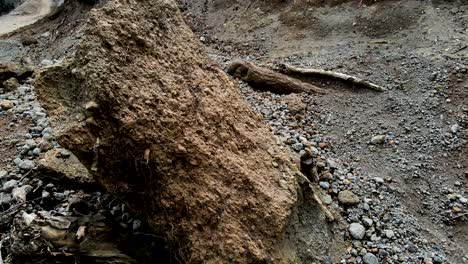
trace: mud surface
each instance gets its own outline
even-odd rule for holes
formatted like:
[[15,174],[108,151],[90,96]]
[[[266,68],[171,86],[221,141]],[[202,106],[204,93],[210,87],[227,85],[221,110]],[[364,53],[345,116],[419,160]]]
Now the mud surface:
[[[382,1],[369,6],[359,6],[357,1],[334,5],[312,4],[299,7],[291,3],[237,2],[217,1],[194,1],[188,8],[187,19],[207,45],[211,56],[223,64],[240,57],[262,64],[281,62],[304,67],[327,69],[359,76],[385,86],[389,91],[377,93],[329,80],[308,80],[333,92],[324,96],[300,95],[309,108],[304,129],[292,126],[287,120],[283,97],[267,93],[260,93],[246,87],[243,92],[256,111],[264,115],[266,121],[273,125],[273,130],[281,139],[296,138],[298,134],[304,136],[312,125],[316,127],[308,139],[325,138],[333,146],[332,150],[325,150],[325,155],[336,159],[359,173],[359,179],[345,181],[346,188],[352,190],[364,199],[373,199],[376,207],[386,208],[378,215],[364,211],[344,209],[343,215],[349,224],[365,216],[385,224],[387,216],[399,211],[415,228],[411,238],[404,225],[394,231],[401,233],[395,241],[385,241],[384,229],[371,231],[362,246],[352,242],[356,250],[378,248],[378,259],[394,259],[406,263],[415,263],[431,256],[421,248],[412,253],[407,251],[409,244],[435,243],[440,253],[446,255],[450,263],[466,263],[468,232],[465,199],[467,183],[467,115],[468,108],[466,12],[466,2],[461,1],[424,3],[419,1]],[[367,184],[375,177],[389,180],[386,191]],[[344,247],[341,254],[349,261],[362,261],[363,254],[346,254]],[[375,135],[385,135],[385,144],[378,146],[368,144]],[[393,250],[402,243],[403,253]],[[440,260],[433,257],[432,262]]]

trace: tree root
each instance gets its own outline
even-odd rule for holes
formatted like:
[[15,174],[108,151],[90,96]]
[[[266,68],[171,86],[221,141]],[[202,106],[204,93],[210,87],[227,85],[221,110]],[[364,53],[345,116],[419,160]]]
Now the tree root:
[[268,90],[272,92],[281,94],[298,93],[307,92],[305,93],[322,94],[328,93],[324,90],[311,84],[307,83],[269,69],[262,68],[245,61],[236,60],[230,64],[227,70],[228,73],[233,76],[247,82],[255,88],[262,90]]
[[295,74],[305,76],[321,76],[328,77],[336,79],[358,85],[380,92],[387,91],[384,87],[378,85],[357,77],[341,73],[323,70],[317,69],[306,69],[293,66],[284,64],[281,64],[278,70],[285,74]]

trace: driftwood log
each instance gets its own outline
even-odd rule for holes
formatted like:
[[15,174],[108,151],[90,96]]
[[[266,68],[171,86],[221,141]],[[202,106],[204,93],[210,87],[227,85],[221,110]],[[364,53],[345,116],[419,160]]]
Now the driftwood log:
[[278,70],[285,74],[292,74],[304,76],[309,76],[311,77],[316,76],[320,76],[332,78],[340,80],[345,82],[349,82],[353,84],[361,86],[380,92],[387,91],[384,87],[378,85],[357,77],[341,73],[336,72],[317,69],[306,69],[284,64],[281,64]]
[[307,93],[324,94],[328,93],[325,90],[313,85],[274,71],[269,69],[258,67],[251,63],[244,61],[236,60],[230,64],[227,70],[229,74],[246,82],[253,86],[255,88],[262,90],[268,90],[272,92],[281,94],[298,93],[306,92]]

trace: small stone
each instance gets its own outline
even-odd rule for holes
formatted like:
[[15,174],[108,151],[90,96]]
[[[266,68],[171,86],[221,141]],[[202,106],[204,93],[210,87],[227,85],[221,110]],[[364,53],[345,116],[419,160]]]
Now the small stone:
[[360,240],[364,238],[366,230],[364,226],[358,223],[352,223],[349,227],[349,231],[352,238],[355,239]]
[[15,91],[20,85],[17,79],[13,77],[11,77],[11,78],[3,82],[3,87],[4,87],[6,91]]
[[408,246],[408,251],[411,253],[416,253],[418,251],[418,247],[416,245],[412,244]]
[[134,231],[139,229],[141,226],[142,222],[139,220],[135,219],[132,224],[132,228]]
[[48,198],[50,195],[50,193],[46,191],[44,191],[43,190],[42,195],[43,200],[44,198]]
[[366,253],[368,254],[365,254],[363,258],[363,262],[366,264],[379,264],[379,260],[378,259],[375,255],[371,253]]
[[386,237],[390,239],[392,239],[395,235],[394,231],[390,230],[385,230],[384,232]]
[[336,163],[335,161],[331,159],[327,159],[326,162],[329,167],[333,169],[337,169],[338,167],[337,161]]
[[10,193],[8,193],[0,192],[0,205],[6,205],[11,203],[12,197]]
[[363,218],[362,221],[364,225],[364,226],[369,227],[371,227],[373,224],[373,220],[368,218]]
[[14,188],[12,192],[12,196],[16,201],[25,202],[26,200],[26,196],[33,188],[33,187],[29,185],[25,185],[21,187]]
[[26,170],[30,170],[34,169],[35,165],[34,161],[28,160],[24,160],[18,164],[18,167],[21,169]]
[[33,153],[34,156],[39,156],[41,152],[41,149],[39,148],[34,148]]
[[53,62],[49,60],[45,59],[41,61],[41,65],[45,66],[49,66],[53,64]]
[[4,189],[6,190],[11,189],[17,186],[18,185],[18,181],[16,180],[11,180],[7,181],[3,186],[3,190]]
[[8,174],[8,172],[4,170],[0,170],[0,179],[1,179],[7,176]]
[[23,221],[26,225],[26,226],[30,226],[33,221],[37,218],[37,215],[33,213],[29,214],[23,211],[22,215]]
[[372,144],[377,145],[381,145],[385,143],[385,140],[386,136],[384,135],[377,135],[373,137],[372,136],[371,143]]
[[0,102],[0,109],[4,110],[8,110],[14,107],[14,105],[12,101],[8,100],[3,100],[1,101]]
[[292,147],[296,152],[300,152],[303,148],[304,147],[302,143],[296,143],[292,145]]
[[322,142],[318,144],[318,146],[319,148],[324,149],[328,147],[328,143]]
[[359,203],[359,197],[357,196],[352,192],[348,190],[345,190],[338,193],[338,199],[341,204],[348,205],[355,205]]
[[332,204],[333,201],[331,196],[327,194],[324,195],[323,196],[322,194],[321,199],[323,202],[324,203],[328,205]]
[[65,195],[63,193],[55,192],[54,191],[53,195],[56,200],[61,200],[65,199]]
[[459,131],[460,127],[458,124],[455,124],[451,126],[451,131],[454,135],[455,134]]
[[38,39],[34,36],[30,35],[24,35],[20,38],[20,42],[25,46],[27,46],[31,45],[36,44],[38,43]]
[[330,184],[328,182],[322,181],[319,183],[322,188],[322,189],[327,190],[330,188]]
[[459,200],[462,204],[468,204],[468,199],[464,197],[460,197]]
[[374,181],[381,184],[384,183],[384,179],[379,177],[375,177],[374,180]]

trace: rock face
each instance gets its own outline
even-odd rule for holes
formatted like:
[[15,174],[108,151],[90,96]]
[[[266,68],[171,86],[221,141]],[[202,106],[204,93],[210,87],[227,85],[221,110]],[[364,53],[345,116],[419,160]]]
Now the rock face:
[[144,216],[153,229],[162,233],[180,258],[190,263],[258,263],[283,262],[277,246],[297,200],[296,169],[276,145],[267,129],[258,116],[251,111],[227,76],[215,65],[205,57],[201,47],[182,19],[175,3],[165,0],[129,0],[124,4],[116,0],[109,0],[90,12],[82,42],[74,53],[61,65],[50,66],[39,74],[36,84],[39,99],[50,114],[55,133],[60,144],[73,152],[92,173],[94,177],[110,191],[128,201],[130,207]]

